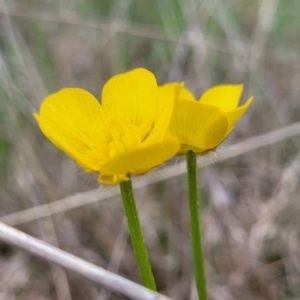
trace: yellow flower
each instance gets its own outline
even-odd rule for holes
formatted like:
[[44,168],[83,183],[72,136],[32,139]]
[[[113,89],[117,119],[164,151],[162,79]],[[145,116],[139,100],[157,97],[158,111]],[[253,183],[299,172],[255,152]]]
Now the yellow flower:
[[[243,106],[237,107],[243,90],[243,85],[219,85],[211,88],[206,91],[198,101],[195,98],[191,92],[185,88],[182,91],[178,100],[175,105],[174,112],[171,122],[170,128],[172,133],[180,139],[181,145],[178,155],[184,154],[190,150],[200,155],[203,155],[215,150],[218,145],[223,142],[233,129],[237,122],[248,108],[254,97],[249,98]],[[170,89],[173,83],[161,87],[161,89]]]
[[76,88],[66,88],[47,97],[41,105],[39,114],[34,114],[44,135],[54,144],[66,153],[88,172],[100,172],[99,182],[108,185],[114,185],[129,179],[127,173],[142,174],[161,164],[178,152],[180,145],[179,141],[168,133],[169,126],[173,111],[174,104],[178,97],[182,88],[182,84],[175,84],[171,87],[163,90],[158,87],[154,74],[142,68],[112,77],[105,85],[102,92],[102,103],[100,104],[93,95],[82,89]]

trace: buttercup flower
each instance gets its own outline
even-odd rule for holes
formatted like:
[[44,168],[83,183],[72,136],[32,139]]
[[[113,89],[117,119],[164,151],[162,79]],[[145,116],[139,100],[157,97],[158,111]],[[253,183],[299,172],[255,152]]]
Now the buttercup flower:
[[[201,97],[198,102],[188,89],[183,88],[178,101],[176,101],[174,112],[171,122],[170,129],[172,133],[180,139],[181,145],[178,155],[186,154],[190,149],[197,154],[202,155],[215,150],[225,139],[233,129],[235,125],[248,108],[254,97],[249,98],[243,106],[237,107],[243,90],[243,85],[219,85],[208,89]],[[170,90],[173,84],[167,84],[160,89]]]
[[128,180],[127,173],[142,174],[161,164],[178,152],[180,145],[178,139],[169,135],[168,130],[173,111],[174,103],[177,99],[182,88],[182,84],[174,84],[170,87],[165,89],[158,88],[156,80],[153,74],[145,69],[139,68],[126,73],[114,76],[105,85],[102,92],[102,104],[98,102],[95,97],[85,90],[77,88],[66,88],[47,97],[41,105],[39,114],[34,115],[44,135],[54,144],[66,153],[88,172],[100,172],[99,182],[108,185],[114,185]]

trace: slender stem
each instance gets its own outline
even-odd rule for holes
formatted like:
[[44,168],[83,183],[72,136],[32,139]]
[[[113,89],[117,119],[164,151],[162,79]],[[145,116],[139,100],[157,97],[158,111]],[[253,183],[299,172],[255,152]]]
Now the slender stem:
[[127,181],[124,181],[120,183],[121,194],[122,196],[124,208],[126,214],[129,230],[134,251],[144,286],[151,290],[156,291],[156,287],[149,260],[147,251],[142,232],[139,219],[134,197],[133,192],[131,180]]
[[193,252],[194,259],[195,277],[198,295],[201,300],[207,300],[206,279],[205,274],[204,259],[201,238],[201,231],[199,217],[198,207],[197,186],[197,175],[196,154],[190,150],[186,155],[187,165],[188,183],[189,203],[190,217],[192,238]]

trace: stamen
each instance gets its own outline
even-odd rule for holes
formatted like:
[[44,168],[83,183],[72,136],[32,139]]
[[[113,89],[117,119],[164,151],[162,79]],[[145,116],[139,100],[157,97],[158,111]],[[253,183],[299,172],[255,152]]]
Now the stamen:
[[113,129],[111,135],[112,135],[112,139],[116,142],[118,142],[120,138],[119,134],[118,134],[117,130]]
[[109,153],[109,157],[112,158],[114,158],[116,154],[116,150],[115,149],[111,149]]
[[89,134],[93,135],[93,141],[96,141],[90,146],[90,150],[86,153],[101,162],[108,159],[112,159],[117,156],[136,147],[141,144],[148,135],[152,128],[146,124],[139,128],[131,124],[128,124],[128,121],[120,117],[115,116],[111,116],[102,123],[95,125],[91,133]]

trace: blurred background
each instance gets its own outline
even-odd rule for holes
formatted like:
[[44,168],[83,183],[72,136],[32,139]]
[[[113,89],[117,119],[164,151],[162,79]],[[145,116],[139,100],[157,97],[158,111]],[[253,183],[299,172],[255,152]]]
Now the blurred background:
[[[128,235],[122,204],[117,188],[99,187],[95,175],[87,175],[69,158],[49,142],[41,133],[32,115],[47,95],[63,87],[74,86],[90,90],[98,99],[104,83],[113,75],[138,67],[145,67],[155,73],[160,84],[169,81],[182,81],[199,97],[203,91],[216,84],[243,83],[245,87],[242,101],[254,94],[255,100],[230,137],[218,151],[220,156],[224,150],[231,158],[220,162],[210,157],[199,158],[199,163],[210,165],[199,170],[199,185],[204,245],[209,292],[212,300],[243,300],[300,299],[300,183],[300,141],[294,130],[300,117],[300,1],[266,0],[124,0],[120,1],[110,0],[0,0],[0,220],[45,241],[136,282],[140,282]],[[145,180],[158,176],[164,180],[149,181],[136,191],[140,215],[159,291],[176,299],[197,299],[194,287],[185,176],[178,161],[169,163],[176,172],[166,173],[164,168],[149,175]],[[81,277],[5,244],[0,243],[0,300],[17,299],[43,300],[126,299],[109,292]],[[258,139],[259,135],[270,132],[279,142],[260,147],[268,138]],[[229,149],[237,149],[242,141],[246,141],[242,155],[237,155]],[[140,178],[133,183],[140,184]]]

